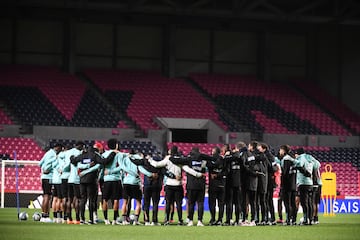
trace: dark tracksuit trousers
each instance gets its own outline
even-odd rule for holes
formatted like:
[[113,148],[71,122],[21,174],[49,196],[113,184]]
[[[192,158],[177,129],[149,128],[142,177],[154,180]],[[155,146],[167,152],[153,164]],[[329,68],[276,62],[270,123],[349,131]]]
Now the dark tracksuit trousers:
[[80,193],[81,197],[80,202],[80,212],[81,220],[85,220],[85,206],[88,199],[89,201],[89,218],[91,222],[94,222],[93,215],[96,209],[97,193],[97,183],[95,182],[91,183],[80,183]]
[[209,196],[208,201],[211,218],[210,222],[214,222],[216,219],[216,200],[218,203],[219,212],[218,215],[218,221],[221,222],[222,222],[223,217],[224,213],[225,201],[225,187],[223,186],[215,186],[209,188]]
[[182,202],[184,195],[183,187],[181,185],[177,186],[175,186],[167,185],[166,188],[165,199],[166,197],[166,221],[170,221],[170,215],[171,207],[174,203],[175,202],[176,203],[178,216],[179,222],[182,222]]
[[156,223],[158,222],[158,204],[159,206],[161,188],[158,187],[158,186],[146,185],[148,186],[144,186],[144,207],[143,205],[144,211],[144,220],[145,222],[149,222],[150,220],[149,211],[150,213],[150,205],[151,199],[153,203],[152,216],[152,221]]

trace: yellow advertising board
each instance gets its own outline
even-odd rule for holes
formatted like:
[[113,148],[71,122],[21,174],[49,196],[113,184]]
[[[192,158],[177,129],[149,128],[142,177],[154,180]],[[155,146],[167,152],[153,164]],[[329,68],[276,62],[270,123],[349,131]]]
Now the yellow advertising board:
[[335,200],[336,200],[337,191],[336,182],[336,173],[332,171],[332,165],[330,164],[326,164],[325,167],[325,172],[322,172],[321,176],[322,184],[322,192],[321,194],[324,207],[324,216],[335,216],[334,209],[333,210]]

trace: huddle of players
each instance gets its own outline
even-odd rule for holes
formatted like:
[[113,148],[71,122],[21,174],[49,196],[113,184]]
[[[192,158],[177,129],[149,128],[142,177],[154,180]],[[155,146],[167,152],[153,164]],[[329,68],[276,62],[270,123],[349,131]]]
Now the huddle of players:
[[[297,190],[300,194],[300,199],[304,212],[304,224],[310,224],[313,216],[312,209],[313,176],[316,175],[315,164],[308,164],[315,159],[303,152],[296,157],[291,155],[290,147],[286,145],[280,147],[278,158],[271,154],[266,144],[253,141],[247,145],[242,142],[237,143],[233,150],[226,144],[222,148],[214,147],[210,156],[200,153],[198,148],[193,148],[191,152],[185,156],[180,153],[176,146],[172,147],[166,157],[123,153],[118,150],[118,143],[116,139],[109,139],[107,143],[109,150],[104,151],[102,144],[96,143],[85,150],[83,142],[78,142],[74,148],[64,151],[59,143],[47,152],[39,163],[42,173],[42,185],[44,193],[41,222],[50,222],[49,213],[50,198],[52,194],[52,206],[55,222],[66,222],[70,224],[96,224],[95,216],[97,207],[98,183],[102,193],[102,207],[105,224],[111,224],[108,218],[108,201],[112,202],[114,219],[112,224],[130,225],[129,212],[129,204],[131,199],[135,199],[136,203],[134,225],[138,225],[142,198],[144,196],[144,219],[145,225],[160,225],[158,218],[158,206],[162,187],[164,183],[166,204],[164,225],[170,225],[171,214],[176,203],[179,225],[193,226],[194,209],[197,204],[198,217],[197,226],[204,226],[203,220],[206,179],[206,173],[209,179],[208,199],[211,217],[209,225],[237,225],[248,226],[276,224],[273,202],[273,192],[276,185],[275,177],[276,173],[282,170],[281,195],[286,211],[286,224],[295,224],[297,210],[295,202]],[[186,172],[187,220],[185,224],[182,215],[182,201],[184,197],[183,180],[183,172]],[[87,200],[89,205],[89,221],[85,222],[85,207]],[[151,200],[153,204],[152,221],[150,224],[149,209]],[[143,189],[141,189],[141,181],[140,174],[144,174]],[[76,218],[72,218],[72,208],[75,208]],[[118,201],[122,198],[124,202],[120,208]],[[249,205],[251,214],[250,221],[248,221]],[[216,205],[219,210],[216,219]],[[227,215],[223,223],[224,211]],[[231,219],[235,212],[235,222]],[[119,218],[119,208],[122,214]]]
[[[140,213],[142,194],[140,187],[140,172],[152,179],[156,179],[156,174],[149,172],[139,165],[139,167],[132,163],[129,158],[129,154],[119,152],[118,147],[118,143],[116,139],[110,139],[107,143],[109,150],[105,151],[102,145],[98,142],[86,149],[83,142],[77,142],[75,147],[68,150],[64,150],[62,144],[57,144],[51,149],[46,152],[39,164],[42,173],[41,175],[43,192],[42,215],[41,221],[74,224],[96,224],[98,188],[100,184],[102,195],[102,206],[105,219],[105,224],[110,224],[107,214],[108,206],[108,201],[111,200],[114,208],[114,220],[118,219],[119,200],[122,196],[124,200],[121,208],[123,216],[128,216],[128,203],[131,198],[136,199],[137,206],[135,212],[137,218]],[[85,222],[85,210],[87,201],[89,210],[89,221]],[[49,216],[51,195],[52,199],[53,221]],[[72,219],[72,208],[75,208],[76,218]],[[138,218],[134,221],[138,224]],[[131,156],[134,158],[140,158],[136,156]],[[127,218],[123,222],[125,225]],[[113,220],[113,224],[117,223]]]

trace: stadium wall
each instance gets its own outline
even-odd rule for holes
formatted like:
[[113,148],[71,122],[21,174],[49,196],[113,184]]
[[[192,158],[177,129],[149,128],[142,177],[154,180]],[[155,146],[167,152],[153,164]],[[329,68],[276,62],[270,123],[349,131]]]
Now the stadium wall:
[[0,137],[19,137],[20,135],[19,130],[21,126],[19,125],[0,125]]
[[358,43],[360,40],[360,34],[357,26],[349,27],[340,26],[331,28],[327,27],[319,28],[315,35],[314,42],[315,40],[315,56],[314,54],[315,59],[314,63],[316,71],[313,80],[315,82],[329,93],[342,101],[354,111],[360,114],[360,102],[356,92],[360,87],[360,83],[358,80],[360,76],[360,47]]
[[168,131],[164,129],[160,130],[149,130],[148,133],[148,139],[153,143],[151,144],[155,145],[160,152],[165,152],[167,148],[167,137]]
[[[204,129],[208,130],[207,142],[212,143],[225,142],[226,136],[226,131],[222,129],[212,121],[208,119],[198,119],[176,118],[164,118],[158,117],[154,119],[158,124],[164,128],[169,129]],[[167,142],[172,142],[171,135],[172,134],[168,134],[168,137]]]

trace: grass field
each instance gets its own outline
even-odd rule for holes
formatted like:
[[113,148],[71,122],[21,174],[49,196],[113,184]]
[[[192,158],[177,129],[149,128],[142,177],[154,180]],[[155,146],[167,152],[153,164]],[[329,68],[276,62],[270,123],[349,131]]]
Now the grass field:
[[[287,239],[285,240],[299,239],[303,240],[308,239],[315,240],[319,239],[323,240],[328,239],[360,239],[360,214],[339,214],[334,217],[326,217],[320,216],[320,224],[311,226],[280,226],[236,227],[213,227],[207,226],[203,227],[169,226],[116,226],[100,224],[91,226],[85,225],[66,225],[59,224],[34,222],[31,217],[34,211],[29,209],[21,209],[29,214],[29,219],[26,221],[18,221],[17,216],[17,212],[15,208],[0,209],[0,240],[26,239],[45,240],[56,239],[77,240],[84,239],[91,240],[100,239],[113,240],[117,239],[128,240],[136,239],[143,240],[147,239],[172,240],[202,239],[211,240],[224,239],[228,240],[233,239],[255,239],[274,240]],[[207,223],[209,218],[209,212],[205,213],[204,223]],[[163,212],[159,212],[159,216],[163,216]],[[111,210],[109,215],[112,216]]]

